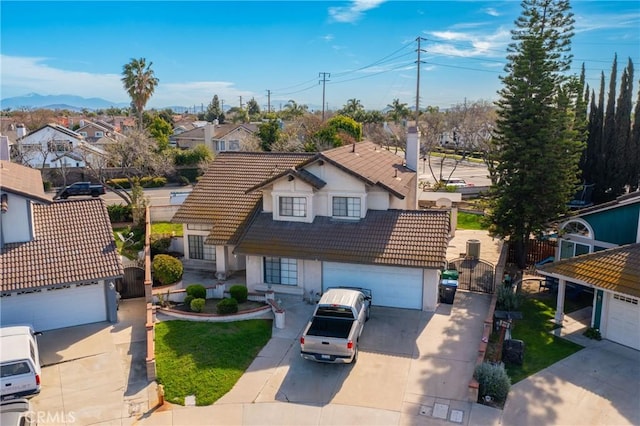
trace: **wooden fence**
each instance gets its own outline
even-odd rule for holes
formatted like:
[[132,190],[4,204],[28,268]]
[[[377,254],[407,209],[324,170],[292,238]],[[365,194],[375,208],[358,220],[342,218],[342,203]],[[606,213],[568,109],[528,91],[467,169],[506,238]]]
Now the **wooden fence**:
[[[545,240],[531,239],[528,241],[527,252],[527,258],[526,260],[527,266],[531,266],[540,261],[550,257],[554,257],[556,252],[557,242],[556,240]],[[516,254],[515,245],[509,244],[507,263],[516,263]]]

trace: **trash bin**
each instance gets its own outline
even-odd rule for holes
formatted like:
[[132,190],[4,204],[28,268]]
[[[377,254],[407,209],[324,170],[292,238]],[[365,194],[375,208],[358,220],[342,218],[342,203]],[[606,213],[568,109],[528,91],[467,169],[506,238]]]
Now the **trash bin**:
[[451,280],[458,280],[459,276],[459,272],[455,269],[448,269],[443,271],[441,275],[441,279],[446,280],[444,279]]
[[440,281],[439,289],[440,303],[453,304],[458,285],[458,281],[451,279],[444,279]]

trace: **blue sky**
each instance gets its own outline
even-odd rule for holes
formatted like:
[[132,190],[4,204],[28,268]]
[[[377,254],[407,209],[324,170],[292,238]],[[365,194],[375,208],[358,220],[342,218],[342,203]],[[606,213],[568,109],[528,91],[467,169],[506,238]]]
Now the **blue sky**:
[[[420,92],[420,104],[445,108],[465,100],[496,100],[513,22],[521,12],[520,1],[397,1],[369,0],[334,2],[314,1],[156,2],[146,1],[76,2],[1,1],[0,99],[35,92],[43,95],[70,94],[86,97],[99,97],[115,102],[129,102],[120,80],[121,67],[133,57],[151,60],[160,85],[146,107],[207,105],[216,93],[226,106],[237,106],[253,97],[266,109],[268,89],[271,93],[271,105],[276,111],[290,99],[314,109],[322,107],[322,93],[319,72],[331,73],[326,84],[326,102],[331,110],[342,107],[348,99],[357,98],[366,109],[382,109],[394,99],[415,106],[416,86],[417,37],[422,37]],[[637,71],[640,67],[640,6],[635,1],[572,1],[577,26],[573,40],[574,70],[577,74],[584,61],[590,86],[597,87],[602,70],[608,80],[614,53],[618,54],[620,70],[631,56]]]

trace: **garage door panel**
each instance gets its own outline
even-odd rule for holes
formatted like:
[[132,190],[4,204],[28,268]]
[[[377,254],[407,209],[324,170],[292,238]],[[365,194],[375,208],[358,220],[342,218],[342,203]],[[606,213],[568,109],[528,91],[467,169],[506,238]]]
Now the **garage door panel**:
[[423,271],[419,269],[383,266],[363,265],[323,262],[323,290],[333,286],[351,286],[372,289],[373,305],[414,309],[422,309]]
[[610,295],[607,319],[607,332],[605,337],[608,339],[629,347],[640,350],[640,304],[638,299],[619,295]]
[[23,294],[14,294],[0,298],[0,318],[3,325],[14,324],[32,324],[35,330],[41,331],[103,321],[107,320],[106,304],[103,284],[96,284],[52,290],[43,289],[38,292]]

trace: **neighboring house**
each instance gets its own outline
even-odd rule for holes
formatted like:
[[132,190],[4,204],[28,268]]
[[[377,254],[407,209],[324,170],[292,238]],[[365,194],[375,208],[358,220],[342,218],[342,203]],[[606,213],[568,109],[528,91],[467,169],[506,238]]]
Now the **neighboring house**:
[[440,270],[445,266],[450,226],[450,210],[417,210],[417,135],[408,138],[410,147],[405,165],[403,159],[371,142],[363,142],[318,153],[224,152],[219,154],[175,215],[172,221],[184,224],[186,262],[214,270],[222,278],[235,270],[245,270],[248,290],[267,290],[304,295],[319,293],[332,286],[357,286],[372,289],[374,305],[408,308],[432,311],[437,307]]
[[76,130],[77,133],[83,136],[84,140],[94,145],[98,145],[102,148],[110,143],[110,142],[123,139],[125,135],[116,132],[113,126],[104,122],[89,122],[85,121],[81,127]]
[[170,138],[170,143],[175,146],[182,149],[191,149],[200,144],[204,144],[214,153],[229,151],[239,151],[255,145],[253,141],[258,128],[256,124],[234,124],[230,123],[222,124],[218,124],[214,122],[185,131],[179,128],[174,129],[174,133]]
[[86,167],[85,161],[81,159],[76,160],[70,159],[66,153],[75,152],[77,147],[84,141],[83,136],[61,125],[50,123],[32,132],[17,138],[14,148],[17,152],[23,163],[35,168]]
[[116,279],[123,277],[123,267],[117,251],[106,207],[101,199],[93,199],[53,202],[45,195],[40,171],[5,161],[0,161],[0,196],[2,209],[0,216],[0,262],[2,273],[0,300],[0,321],[3,325],[29,323],[37,330],[45,330],[103,321],[115,322],[117,318]]
[[561,224],[561,233],[555,262],[538,267],[538,271],[544,275],[558,280],[558,294],[555,321],[561,325],[564,317],[564,301],[567,294],[584,286],[593,290],[594,294],[591,327],[599,329],[603,337],[621,344],[640,350],[640,192],[633,192],[619,197],[611,202],[581,210]]

